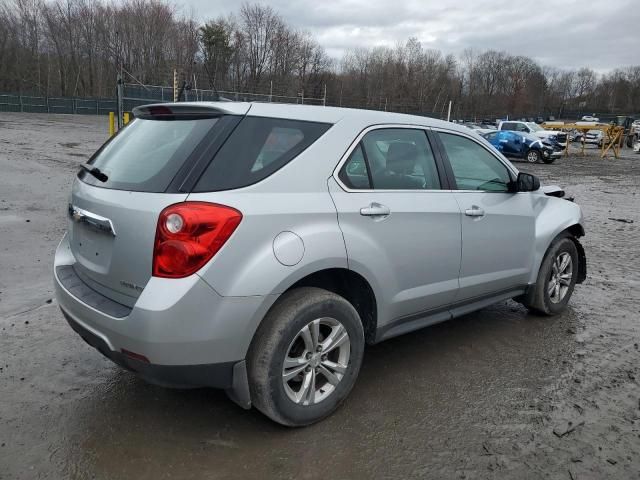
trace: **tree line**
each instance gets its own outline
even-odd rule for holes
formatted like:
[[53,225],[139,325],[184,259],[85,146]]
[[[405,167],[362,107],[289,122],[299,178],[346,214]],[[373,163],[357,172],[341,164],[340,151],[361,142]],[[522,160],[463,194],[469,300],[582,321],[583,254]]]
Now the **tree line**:
[[180,72],[181,79],[199,88],[300,97],[320,99],[326,94],[327,104],[444,116],[451,100],[454,118],[493,118],[508,114],[522,116],[552,115],[560,117],[569,113],[617,113],[640,112],[640,66],[620,68],[601,75],[587,67],[576,70],[547,67],[528,57],[502,51],[468,49],[456,56],[423,47],[417,39],[411,38],[392,47],[359,48],[347,51],[340,60],[329,57],[323,47],[307,32],[294,28],[268,5],[244,3],[236,13],[202,22],[196,20],[194,14],[185,15],[164,0],[124,0],[116,3],[103,0],[5,0],[0,7],[0,91],[53,96],[114,97],[117,72],[122,71],[127,82],[151,85],[172,85],[174,68]]

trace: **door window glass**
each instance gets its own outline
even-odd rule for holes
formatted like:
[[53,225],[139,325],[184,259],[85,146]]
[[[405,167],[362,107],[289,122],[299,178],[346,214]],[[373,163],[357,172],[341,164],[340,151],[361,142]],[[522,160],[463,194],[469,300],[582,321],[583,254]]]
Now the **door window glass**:
[[508,192],[511,177],[506,166],[487,150],[475,142],[462,136],[444,133],[438,133],[441,139],[454,174],[458,190],[475,190],[497,192]]
[[366,134],[363,138],[362,143],[370,171],[374,190],[411,190],[440,189],[440,183],[434,158],[424,130],[391,128],[374,130]]
[[368,171],[360,143],[356,148],[352,153],[338,175],[340,179],[348,188],[355,189],[371,189],[369,178]]

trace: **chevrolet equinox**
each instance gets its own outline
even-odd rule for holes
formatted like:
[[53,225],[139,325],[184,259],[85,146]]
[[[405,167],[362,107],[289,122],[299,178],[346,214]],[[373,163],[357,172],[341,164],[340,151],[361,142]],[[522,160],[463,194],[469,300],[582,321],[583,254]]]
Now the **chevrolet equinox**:
[[554,315],[564,311],[576,284],[586,279],[586,256],[578,239],[584,234],[581,209],[557,187],[542,187],[535,176],[519,172],[487,142],[468,128],[429,118],[375,111],[281,104],[216,102],[148,105],[134,109],[135,120],[106,142],[77,173],[68,205],[68,230],[56,250],[54,272],[57,301],[69,325],[85,340],[112,361],[152,383],[173,387],[212,387],[225,389],[231,399],[244,408],[255,407],[273,420],[287,426],[306,426],[331,414],[348,395],[357,378],[366,346],[512,298],[540,314]]

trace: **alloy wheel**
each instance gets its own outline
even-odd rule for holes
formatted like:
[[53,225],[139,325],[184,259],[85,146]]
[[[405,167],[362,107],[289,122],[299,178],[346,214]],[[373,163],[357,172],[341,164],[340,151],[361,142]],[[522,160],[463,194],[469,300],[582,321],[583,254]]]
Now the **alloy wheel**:
[[313,320],[303,327],[297,334],[289,346],[284,361],[282,373],[282,378],[284,389],[290,400],[297,404],[304,405],[313,405],[321,402],[331,395],[343,378],[348,367],[351,350],[350,340],[346,329],[338,320],[328,317]]
[[555,303],[559,303],[563,300],[570,288],[573,276],[573,268],[571,255],[566,252],[561,252],[556,258],[553,263],[552,268],[551,275],[548,283],[547,290],[551,302]]

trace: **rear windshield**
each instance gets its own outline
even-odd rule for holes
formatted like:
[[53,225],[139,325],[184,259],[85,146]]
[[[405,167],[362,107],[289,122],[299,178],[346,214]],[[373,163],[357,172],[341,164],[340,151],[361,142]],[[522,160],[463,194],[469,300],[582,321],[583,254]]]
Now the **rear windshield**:
[[84,182],[104,188],[145,192],[164,192],[178,171],[218,121],[218,117],[199,119],[136,119],[102,147],[90,162],[108,176],[108,180],[103,182],[88,174],[81,171],[80,177]]
[[264,179],[288,163],[316,141],[332,125],[321,123],[258,117],[245,117],[236,128],[218,152],[194,188],[196,192],[228,190],[248,186]]

